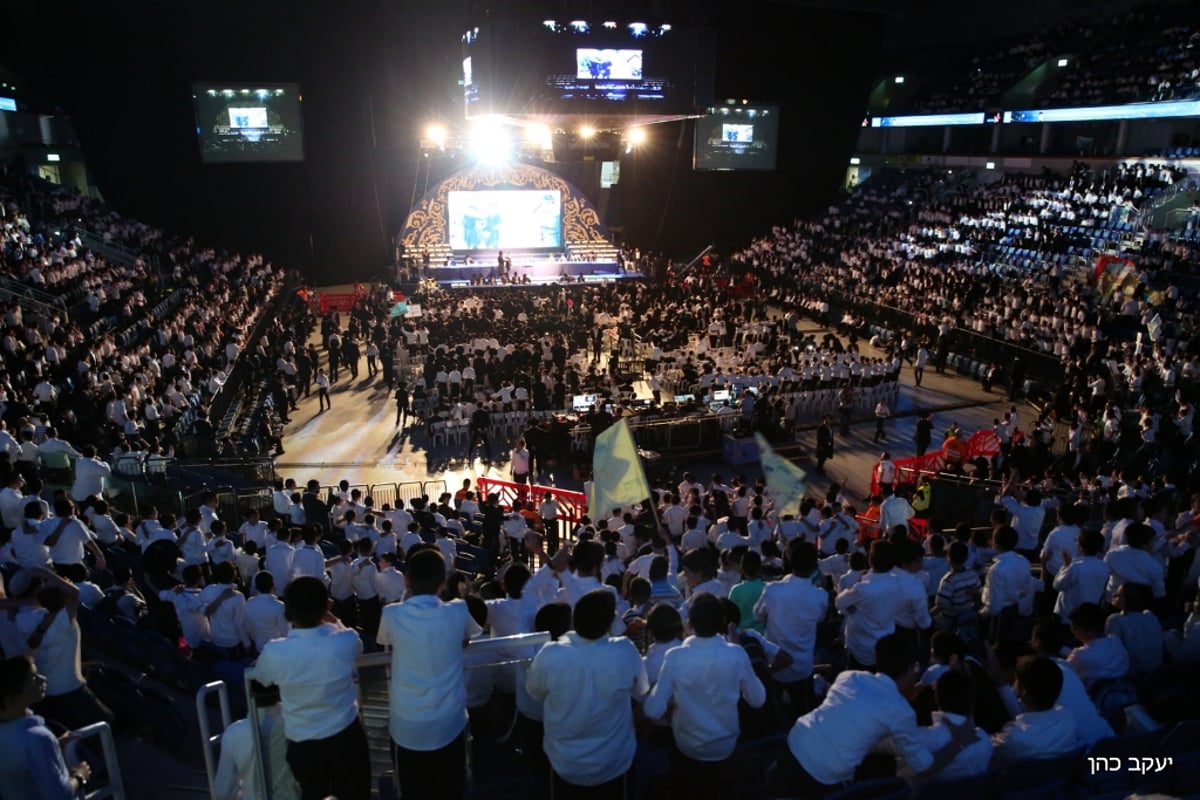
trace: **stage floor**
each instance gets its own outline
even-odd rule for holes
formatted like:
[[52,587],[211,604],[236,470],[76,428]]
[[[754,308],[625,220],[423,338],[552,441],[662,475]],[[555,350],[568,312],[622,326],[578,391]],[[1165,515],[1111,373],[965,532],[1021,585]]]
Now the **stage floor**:
[[[509,280],[516,280],[518,285],[525,283],[541,285],[559,282],[569,278],[576,282],[611,280],[623,277],[640,277],[636,272],[624,273],[615,261],[565,261],[545,260],[522,263],[516,261],[508,273]],[[503,284],[496,264],[459,264],[448,266],[433,266],[424,271],[424,276],[444,285],[499,285]]]

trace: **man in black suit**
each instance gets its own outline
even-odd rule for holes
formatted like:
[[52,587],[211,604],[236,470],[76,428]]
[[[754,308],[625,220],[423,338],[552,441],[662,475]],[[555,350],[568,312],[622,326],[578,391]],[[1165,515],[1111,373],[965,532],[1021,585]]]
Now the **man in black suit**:
[[823,472],[824,470],[824,464],[826,460],[833,457],[834,453],[834,435],[830,416],[826,414],[817,430],[817,445],[816,450],[817,470]]
[[922,457],[926,452],[931,444],[932,438],[933,425],[930,412],[926,411],[921,416],[916,425],[915,440],[917,457]]

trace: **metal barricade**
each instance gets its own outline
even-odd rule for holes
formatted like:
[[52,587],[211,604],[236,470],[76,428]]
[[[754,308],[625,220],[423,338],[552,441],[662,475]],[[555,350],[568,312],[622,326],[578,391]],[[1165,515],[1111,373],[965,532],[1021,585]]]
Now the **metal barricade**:
[[397,499],[397,486],[394,482],[384,484],[371,484],[369,494],[373,501],[373,507],[377,509],[382,509],[385,504],[394,507]]
[[396,500],[403,499],[406,503],[425,494],[423,483],[415,481],[396,484]]
[[431,499],[435,499],[449,490],[444,479],[435,479],[422,482],[423,493]]
[[[232,723],[227,685],[222,681],[214,681],[203,686],[197,693],[195,702],[200,731],[202,752],[204,759],[206,775],[210,792],[214,790],[217,766],[217,756],[214,749],[219,743],[224,732]],[[221,730],[215,734],[212,733],[208,711],[207,698],[215,692],[218,698],[221,720]]]
[[115,800],[124,800],[125,796],[123,782],[111,729],[107,723],[99,722],[84,727],[71,732],[73,737],[64,746],[64,759],[70,763],[79,761],[78,748],[82,741],[94,737],[100,737],[108,780],[108,784],[84,791],[82,800],[104,800],[104,798],[115,798]]
[[511,505],[515,501],[529,502],[531,498],[536,499],[548,495],[558,502],[560,508],[558,519],[573,525],[578,523],[582,517],[586,515],[588,502],[585,493],[566,490],[554,487],[536,485],[532,486],[482,476],[475,481],[482,496],[495,492],[503,505]]

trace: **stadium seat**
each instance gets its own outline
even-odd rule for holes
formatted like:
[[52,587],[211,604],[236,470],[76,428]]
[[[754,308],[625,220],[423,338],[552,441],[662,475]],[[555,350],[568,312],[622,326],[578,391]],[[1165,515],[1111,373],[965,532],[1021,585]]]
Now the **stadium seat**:
[[1059,757],[1022,761],[1005,766],[999,773],[993,784],[996,800],[1066,800],[1069,796],[1069,787],[1074,781],[1083,761],[1081,751]]
[[1166,772],[1168,783],[1165,789],[1180,795],[1200,792],[1200,720],[1190,720],[1179,723],[1165,735],[1154,752],[1140,755],[1173,758],[1173,764]]
[[933,780],[921,783],[916,786],[911,800],[962,800],[966,798],[983,798],[988,796],[988,788],[996,776],[996,771],[989,771],[973,777],[944,780]]
[[901,778],[895,777],[859,782],[854,784],[843,790],[827,795],[827,800],[907,800],[912,792],[909,784]]
[[1135,757],[1158,752],[1158,744],[1163,736],[1163,731],[1154,731],[1147,734],[1131,737],[1113,737],[1100,740],[1086,753],[1082,778],[1082,785],[1089,796],[1121,791],[1129,793],[1145,786],[1146,780],[1139,780],[1139,774],[1125,769],[1110,771],[1093,771],[1087,766],[1092,758],[1118,758],[1123,765],[1127,757]]

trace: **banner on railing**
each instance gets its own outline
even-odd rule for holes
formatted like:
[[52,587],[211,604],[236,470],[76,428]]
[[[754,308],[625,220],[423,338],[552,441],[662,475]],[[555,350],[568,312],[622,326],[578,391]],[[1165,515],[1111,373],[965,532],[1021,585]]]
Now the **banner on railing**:
[[[981,457],[990,458],[999,452],[1001,443],[997,435],[991,430],[982,430],[976,432],[958,447],[944,447],[940,450],[917,457],[894,460],[895,485],[915,483],[920,473],[936,473],[941,471],[949,464],[964,464]],[[879,473],[880,467],[877,463],[872,470],[870,485],[870,494],[875,495],[880,493]]]
[[503,506],[510,507],[515,501],[540,503],[547,495],[556,500],[559,506],[558,519],[576,525],[587,513],[587,499],[584,493],[545,486],[529,485],[484,477],[480,477],[476,482],[481,499],[492,493],[496,493]]

